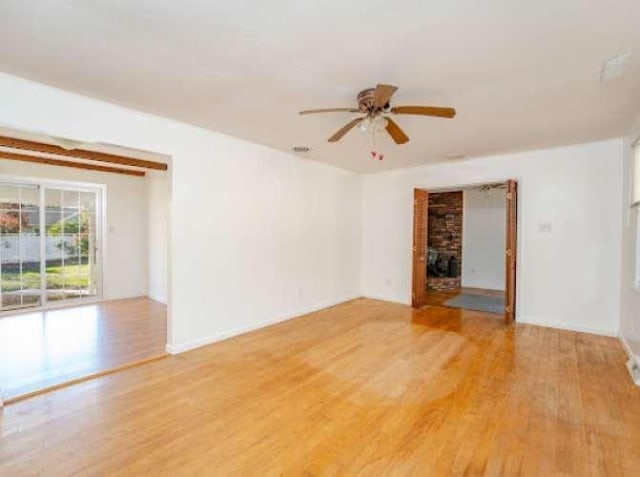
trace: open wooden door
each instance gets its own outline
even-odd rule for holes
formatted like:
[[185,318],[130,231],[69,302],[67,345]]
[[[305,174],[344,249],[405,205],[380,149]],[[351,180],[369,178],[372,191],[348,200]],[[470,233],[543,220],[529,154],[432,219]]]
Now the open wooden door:
[[515,320],[516,300],[516,261],[517,239],[517,181],[513,180],[507,180],[506,209],[506,262],[505,304],[505,323],[510,324]]
[[426,258],[427,250],[428,214],[428,192],[424,190],[414,189],[414,210],[413,233],[413,269],[412,292],[412,307],[420,307],[426,305],[426,284],[427,262]]

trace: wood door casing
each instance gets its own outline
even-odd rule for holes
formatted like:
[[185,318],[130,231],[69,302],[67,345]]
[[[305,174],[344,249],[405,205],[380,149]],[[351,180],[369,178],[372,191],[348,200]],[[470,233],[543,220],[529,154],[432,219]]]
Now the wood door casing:
[[426,276],[427,270],[426,255],[427,251],[428,201],[428,192],[420,189],[414,189],[414,208],[413,231],[413,261],[412,296],[412,307],[420,307],[426,305]]
[[517,244],[517,181],[513,180],[507,180],[506,209],[506,223],[505,278],[505,323],[509,324],[515,322],[516,298],[516,266]]

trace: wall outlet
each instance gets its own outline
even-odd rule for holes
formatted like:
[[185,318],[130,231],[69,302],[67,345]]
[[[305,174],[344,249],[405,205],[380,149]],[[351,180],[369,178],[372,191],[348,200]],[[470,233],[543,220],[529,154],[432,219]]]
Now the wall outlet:
[[552,223],[550,222],[539,222],[538,227],[538,232],[541,233],[551,233],[552,231]]
[[390,287],[392,284],[392,280],[389,278],[385,278],[384,282],[387,287]]

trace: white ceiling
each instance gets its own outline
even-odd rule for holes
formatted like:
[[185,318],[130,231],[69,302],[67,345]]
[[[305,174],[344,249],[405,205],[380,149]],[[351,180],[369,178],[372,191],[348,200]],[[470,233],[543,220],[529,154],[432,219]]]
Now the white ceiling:
[[[319,1],[273,0],[119,0],[1,0],[0,70],[105,100],[184,121],[285,150],[299,144],[313,148],[308,157],[358,171],[370,172],[443,160],[452,155],[472,156],[596,140],[623,134],[640,105],[640,2],[636,0],[430,0],[327,0]],[[352,117],[345,113],[298,117],[298,109],[355,105],[356,92],[382,81],[400,86],[392,104],[423,104],[456,107],[459,115],[452,120],[407,116],[395,118],[412,139],[407,145],[397,146],[385,138],[382,163],[368,158],[368,138],[355,129],[336,145],[325,140]],[[626,52],[634,54],[624,75],[605,84],[598,83],[602,61]]]

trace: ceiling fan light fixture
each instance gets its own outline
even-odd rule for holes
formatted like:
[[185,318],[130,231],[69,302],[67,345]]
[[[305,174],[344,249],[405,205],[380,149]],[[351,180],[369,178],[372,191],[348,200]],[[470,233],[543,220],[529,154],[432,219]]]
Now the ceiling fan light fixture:
[[[390,100],[398,88],[392,85],[379,84],[374,88],[369,88],[360,92],[357,97],[357,109],[340,107],[299,111],[299,114],[305,114],[335,112],[363,113],[365,116],[353,119],[328,138],[328,142],[335,143],[342,139],[348,132],[357,127],[360,131],[369,134],[371,145],[379,143],[378,136],[388,134],[397,145],[406,144],[410,139],[399,125],[390,117],[386,114],[405,114],[446,118],[453,118],[456,114],[455,108],[446,107],[408,105],[406,106],[391,107]],[[376,152],[376,157],[383,158],[384,156]],[[372,147],[374,153],[378,149]]]
[[380,115],[377,115],[372,117],[370,116],[366,118],[360,123],[359,128],[362,132],[374,134],[383,132],[387,126],[388,122],[387,119]]

